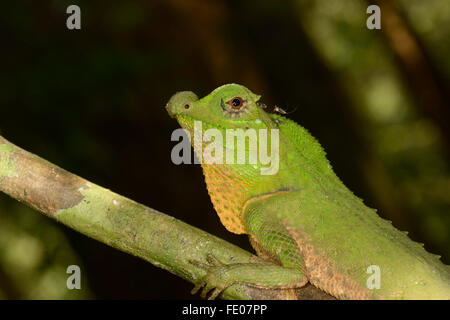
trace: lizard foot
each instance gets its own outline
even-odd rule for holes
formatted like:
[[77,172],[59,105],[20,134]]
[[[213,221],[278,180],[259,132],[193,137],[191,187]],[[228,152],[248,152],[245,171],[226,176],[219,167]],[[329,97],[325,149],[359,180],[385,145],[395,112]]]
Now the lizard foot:
[[195,260],[189,260],[190,263],[195,265],[200,268],[204,269],[207,273],[193,289],[192,288],[191,294],[196,294],[203,286],[200,296],[205,299],[207,295],[212,289],[212,291],[207,300],[213,300],[224,290],[235,282],[231,278],[229,272],[230,268],[232,268],[232,265],[228,265],[222,262],[215,257],[211,254],[207,254],[206,260],[208,261],[208,265],[203,263]]

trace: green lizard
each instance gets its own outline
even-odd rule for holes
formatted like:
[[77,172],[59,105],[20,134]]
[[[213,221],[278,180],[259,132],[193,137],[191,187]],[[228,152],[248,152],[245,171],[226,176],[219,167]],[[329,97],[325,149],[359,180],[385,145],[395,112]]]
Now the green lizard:
[[[210,197],[223,225],[230,231],[237,234],[248,234],[252,245],[259,256],[271,262],[266,264],[224,264],[208,254],[209,265],[197,263],[201,268],[206,268],[207,274],[194,288],[194,293],[203,286],[202,297],[212,290],[210,298],[215,299],[222,290],[235,283],[265,288],[289,289],[302,287],[308,282],[339,299],[450,299],[450,268],[442,263],[438,257],[425,251],[421,244],[413,242],[406,234],[393,227],[390,222],[379,217],[374,209],[369,208],[343,184],[333,171],[320,144],[301,126],[283,116],[266,112],[263,104],[257,103],[260,97],[242,85],[228,84],[218,88],[201,100],[192,92],[179,92],[172,97],[166,107],[168,111],[191,136],[195,135],[195,121],[201,121],[202,130],[214,129],[225,137],[227,129],[268,130],[268,137],[274,136],[272,129],[277,130],[279,140],[271,143],[277,143],[279,156],[278,170],[273,174],[261,174],[262,163],[258,160],[256,164],[249,161],[239,164],[203,161],[202,167]],[[217,140],[224,153],[231,149],[235,149],[237,144],[228,144],[215,139],[202,140],[200,147],[194,146],[196,153],[204,152],[208,144]],[[249,143],[245,145],[245,153],[247,157],[255,146]],[[256,146],[261,148],[262,142],[258,139]]]

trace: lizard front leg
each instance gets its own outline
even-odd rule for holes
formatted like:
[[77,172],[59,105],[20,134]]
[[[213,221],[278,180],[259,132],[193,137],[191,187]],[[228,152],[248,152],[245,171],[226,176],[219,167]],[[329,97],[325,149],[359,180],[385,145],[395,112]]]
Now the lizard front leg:
[[[216,258],[211,254],[207,254],[207,264],[192,260],[190,262],[205,270],[207,273],[194,288],[190,293],[195,294],[202,288],[201,297],[205,298],[210,291],[211,293],[207,299],[213,300],[224,290],[230,286],[238,283],[258,288],[269,289],[292,289],[299,288],[305,285],[307,281],[305,277],[294,270],[270,263],[243,263],[225,264]],[[285,295],[289,297],[292,295]]]
[[206,270],[207,274],[195,287],[192,293],[196,293],[203,286],[202,297],[206,297],[207,293],[213,290],[209,299],[214,299],[225,289],[233,284],[238,283],[260,288],[273,289],[291,289],[303,287],[308,281],[305,273],[305,269],[301,255],[296,243],[290,236],[284,226],[275,222],[271,217],[274,217],[273,213],[267,212],[265,209],[265,200],[251,202],[253,203],[246,209],[245,218],[246,227],[250,237],[251,243],[260,257],[267,261],[267,263],[248,263],[226,264],[219,261],[210,254],[207,258],[209,265],[194,261],[190,262]]

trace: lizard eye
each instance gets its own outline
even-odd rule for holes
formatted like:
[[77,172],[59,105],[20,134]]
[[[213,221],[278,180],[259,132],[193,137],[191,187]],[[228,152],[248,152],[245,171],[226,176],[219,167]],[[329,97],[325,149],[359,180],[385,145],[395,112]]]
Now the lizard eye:
[[236,97],[226,102],[226,103],[230,105],[233,109],[237,110],[241,108],[243,104],[243,99],[240,97]]
[[250,104],[247,100],[245,100],[241,97],[238,96],[233,98],[226,102],[224,102],[221,98],[220,103],[221,107],[223,111],[223,115],[228,118],[238,118],[245,114],[249,112]]

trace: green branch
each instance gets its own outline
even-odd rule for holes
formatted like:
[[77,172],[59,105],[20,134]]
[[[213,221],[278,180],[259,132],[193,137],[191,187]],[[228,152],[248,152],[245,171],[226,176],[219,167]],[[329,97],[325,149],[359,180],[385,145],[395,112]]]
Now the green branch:
[[[206,273],[188,261],[195,260],[206,263],[206,254],[211,253],[223,262],[259,262],[259,258],[227,242],[167,215],[147,207],[92,183],[60,168],[51,163],[12,144],[0,136],[0,191],[85,235],[125,252],[141,258],[194,284]],[[227,299],[282,299],[288,296],[283,290],[268,290],[253,288],[243,285],[234,285],[223,291],[222,298]],[[312,285],[296,291],[300,299],[323,299],[330,297]]]

